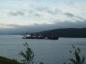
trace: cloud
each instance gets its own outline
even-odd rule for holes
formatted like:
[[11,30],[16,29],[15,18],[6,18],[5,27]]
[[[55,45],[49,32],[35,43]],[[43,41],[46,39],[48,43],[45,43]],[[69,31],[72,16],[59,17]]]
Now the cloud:
[[62,11],[60,9],[56,8],[50,9],[52,8],[46,7],[36,7],[38,8],[25,9],[23,11],[23,9],[19,11],[17,9],[16,11],[14,10],[8,13],[10,15],[15,16],[16,14],[16,16],[20,15],[24,16],[26,14],[27,15],[31,15],[40,16],[43,12],[46,16],[46,14],[54,15],[62,13]]
[[72,18],[76,18],[80,21],[86,21],[86,19],[83,18],[79,16],[75,15],[72,13],[64,13],[64,15],[66,15],[68,17]]
[[0,24],[0,29],[12,29],[13,27],[13,29],[21,26],[21,25],[9,24]]
[[[51,1],[45,0],[7,0],[9,1],[5,0],[4,1],[0,1],[0,27],[1,27],[0,30],[0,34],[1,32],[4,33],[12,33],[17,32],[15,33],[24,32],[30,32],[39,31],[52,29],[59,28],[66,28],[70,27],[68,28],[72,27],[74,28],[78,27],[76,28],[81,27],[86,27],[85,24],[86,26],[86,21],[85,16],[86,18],[86,14],[85,10],[86,12],[85,5],[86,5],[85,2],[84,4],[85,0],[84,1],[78,0],[75,1],[71,0],[64,0],[66,1],[60,0],[49,0]],[[1,24],[2,23],[4,24]]]
[[73,23],[73,22],[66,21],[64,22],[58,22],[60,23],[57,22],[53,24],[43,24],[39,25],[41,24],[36,24],[29,26],[28,25],[24,26],[20,25],[21,26],[15,25],[7,25],[9,26],[13,26],[13,28],[4,28],[2,29],[1,27],[0,32],[0,34],[22,34],[28,32],[28,33],[35,32],[43,31],[48,30],[54,29],[65,28],[86,28],[86,21]]
[[63,13],[66,15],[70,17],[74,17],[76,16],[71,13]]
[[[71,21],[72,20],[76,22],[77,20],[84,21],[86,20],[82,17],[80,16],[79,16],[76,14],[69,12],[71,11],[67,12],[63,12],[61,9],[57,8],[52,8],[54,9],[47,7],[35,7],[37,8],[32,8],[28,9],[16,10],[15,12],[15,10],[8,13],[9,15],[14,16],[18,16],[19,18],[19,16],[23,18],[26,18],[27,16],[28,20],[32,19],[31,20],[35,19],[33,20],[37,21],[39,20],[39,19],[44,21],[49,22],[53,20],[54,22],[54,20],[61,21],[65,21],[69,19]],[[35,21],[31,21],[33,22]],[[40,22],[41,22],[42,21],[40,21]],[[38,20],[37,20],[37,19],[38,19]]]
[[23,16],[24,16],[24,12],[20,11],[13,11],[8,13],[13,16],[20,16],[18,15]]

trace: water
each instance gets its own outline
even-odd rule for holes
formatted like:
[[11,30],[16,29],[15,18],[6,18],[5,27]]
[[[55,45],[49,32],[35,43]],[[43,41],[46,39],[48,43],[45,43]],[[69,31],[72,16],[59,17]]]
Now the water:
[[[81,55],[84,55],[86,58],[86,38],[59,38],[59,40],[35,40],[37,39],[31,40],[31,39],[29,40],[21,39],[21,36],[11,35],[2,35],[4,36],[0,36],[0,56],[3,56],[8,57],[14,59],[16,59],[20,61],[22,58],[19,54],[23,49],[24,51],[24,46],[22,45],[26,42],[27,42],[34,52],[35,56],[34,61],[38,63],[39,62],[44,62],[44,64],[62,64],[67,61],[68,61],[68,59],[71,55],[70,56],[69,50],[73,49],[72,48],[72,44],[73,44],[81,49],[82,51]],[[86,64],[86,61],[85,62]]]

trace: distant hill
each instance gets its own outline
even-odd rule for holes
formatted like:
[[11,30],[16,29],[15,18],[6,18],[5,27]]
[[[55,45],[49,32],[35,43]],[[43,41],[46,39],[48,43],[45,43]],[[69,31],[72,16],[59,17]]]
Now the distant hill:
[[56,29],[44,31],[38,32],[34,34],[37,34],[48,35],[52,33],[56,34],[60,37],[86,37],[86,28],[65,28],[61,29]]

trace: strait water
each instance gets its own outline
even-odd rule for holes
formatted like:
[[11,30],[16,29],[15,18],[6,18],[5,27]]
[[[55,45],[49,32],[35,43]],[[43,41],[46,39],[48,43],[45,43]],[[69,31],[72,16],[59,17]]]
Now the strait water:
[[[72,44],[76,45],[75,46],[80,48],[81,50],[81,55],[84,55],[86,58],[86,38],[59,38],[59,40],[41,40],[33,39],[35,40],[31,39],[24,39],[20,38],[23,36],[15,35],[1,35],[0,38],[0,56],[4,56],[9,58],[16,59],[20,61],[22,58],[19,54],[21,51],[24,51],[24,46],[22,45],[26,42],[28,43],[31,48],[34,52],[35,55],[34,60],[35,63],[42,62],[44,62],[44,64],[63,64],[63,63],[68,61],[68,57],[69,58],[71,57],[71,53],[70,55],[69,50],[73,49],[72,48]],[[86,60],[85,59],[85,64],[86,64]]]

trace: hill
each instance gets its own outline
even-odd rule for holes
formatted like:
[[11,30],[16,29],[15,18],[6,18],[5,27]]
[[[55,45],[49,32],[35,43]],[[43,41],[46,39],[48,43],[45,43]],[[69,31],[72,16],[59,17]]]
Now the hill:
[[39,32],[35,33],[32,34],[38,34],[47,35],[51,35],[49,34],[53,33],[59,36],[60,37],[86,37],[86,28],[64,28],[60,29],[56,29],[44,31]]

